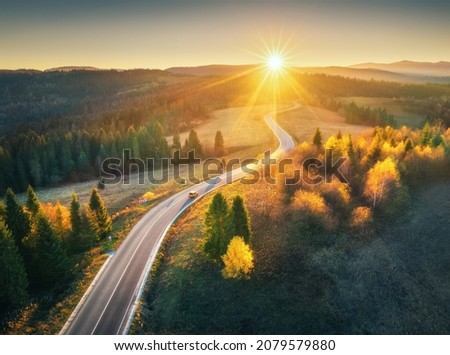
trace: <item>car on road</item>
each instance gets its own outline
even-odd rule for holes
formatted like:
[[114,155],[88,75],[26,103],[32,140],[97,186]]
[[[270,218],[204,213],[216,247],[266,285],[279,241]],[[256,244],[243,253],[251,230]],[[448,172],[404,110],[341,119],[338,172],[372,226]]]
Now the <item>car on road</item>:
[[189,198],[194,198],[198,197],[198,192],[196,191],[190,191],[189,194]]

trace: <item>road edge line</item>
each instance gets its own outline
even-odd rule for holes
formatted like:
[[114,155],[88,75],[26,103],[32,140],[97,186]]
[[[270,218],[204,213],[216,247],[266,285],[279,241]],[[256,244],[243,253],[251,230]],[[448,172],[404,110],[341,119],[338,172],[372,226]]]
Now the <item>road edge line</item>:
[[109,255],[107,259],[105,261],[93,280],[90,284],[88,288],[85,292],[82,297],[77,304],[77,305],[65,323],[63,327],[58,334],[59,335],[66,335],[65,333],[70,326],[78,312],[85,302],[87,298],[92,291],[93,288],[103,273],[106,267],[109,263],[113,255]]

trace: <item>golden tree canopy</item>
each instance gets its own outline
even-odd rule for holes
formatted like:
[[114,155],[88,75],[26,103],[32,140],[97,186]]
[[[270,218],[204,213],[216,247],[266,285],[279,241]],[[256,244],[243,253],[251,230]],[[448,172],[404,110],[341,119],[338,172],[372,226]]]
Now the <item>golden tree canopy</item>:
[[381,202],[392,189],[399,186],[400,182],[400,175],[398,170],[396,161],[389,157],[384,160],[377,162],[368,172],[364,190],[364,194],[372,200],[373,207],[378,206]]
[[224,278],[247,278],[253,269],[254,266],[253,261],[253,254],[251,250],[249,245],[245,243],[243,238],[239,236],[234,236],[231,240],[228,246],[227,251],[223,257],[222,255],[222,259],[224,263],[224,268],[222,271]]

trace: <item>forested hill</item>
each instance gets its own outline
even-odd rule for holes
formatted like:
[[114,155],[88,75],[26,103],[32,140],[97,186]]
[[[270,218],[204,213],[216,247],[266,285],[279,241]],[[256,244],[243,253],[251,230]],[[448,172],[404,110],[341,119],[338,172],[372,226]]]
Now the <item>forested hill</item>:
[[[277,86],[274,91],[273,80],[267,80],[267,71],[257,71],[236,77],[226,76],[193,77],[157,70],[99,71],[44,72],[32,71],[0,71],[0,197],[10,186],[17,192],[25,190],[29,184],[35,187],[53,186],[70,181],[82,181],[99,177],[99,164],[105,157],[120,157],[123,148],[132,149],[133,157],[156,158],[170,156],[170,145],[165,136],[193,128],[197,123],[207,119],[212,111],[224,108],[273,103],[275,92],[277,102],[291,103],[297,101],[307,105],[320,106],[336,110],[346,110],[333,98],[359,96],[401,98],[421,106],[424,117],[443,119],[447,127],[450,120],[450,86],[434,84],[407,84],[377,81],[368,81],[321,74],[303,74],[296,72],[289,73],[288,85]],[[381,111],[350,106],[353,124],[389,124],[390,120],[367,119],[366,112],[372,112],[376,117]]]
[[139,93],[152,92],[162,87],[180,80],[177,76],[165,71],[158,70],[96,71],[77,70],[75,71],[56,71],[50,72],[28,71],[0,71],[0,124],[3,128],[11,123],[27,122],[28,123],[45,120],[49,118],[60,117],[71,115],[88,115],[111,109],[117,108],[117,103],[130,96]]
[[158,70],[141,70],[119,71],[101,71],[40,72],[34,71],[0,71],[0,195],[4,194],[7,187],[12,187],[16,192],[25,190],[29,183],[35,187],[54,186],[64,182],[84,180],[99,176],[99,164],[105,157],[120,157],[122,149],[132,149],[133,157],[158,158],[169,156],[170,152],[166,135],[190,129],[196,121],[206,119],[213,110],[226,107],[241,91],[234,89],[242,83],[231,82],[216,86],[217,78],[200,78],[178,75]]

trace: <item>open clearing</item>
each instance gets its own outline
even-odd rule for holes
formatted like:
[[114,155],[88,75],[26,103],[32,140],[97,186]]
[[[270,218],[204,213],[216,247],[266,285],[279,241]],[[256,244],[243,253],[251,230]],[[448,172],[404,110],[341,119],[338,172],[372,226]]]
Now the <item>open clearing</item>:
[[334,135],[341,129],[342,134],[348,133],[355,135],[373,129],[368,126],[345,124],[345,119],[337,113],[322,108],[307,106],[302,106],[300,108],[282,113],[277,116],[277,120],[280,124],[298,143],[302,143],[304,141],[311,143],[317,126],[322,131],[322,141],[324,142],[329,136]]
[[385,108],[389,113],[393,115],[399,126],[404,125],[412,127],[419,127],[425,118],[423,115],[418,114],[406,111],[406,107],[407,103],[401,99],[390,98],[368,97],[342,97],[337,100],[343,103],[348,104],[352,102],[359,106],[375,108]]
[[[242,150],[248,150],[249,147],[256,147],[264,149],[275,142],[273,134],[264,121],[264,116],[268,113],[274,111],[274,107],[270,105],[262,105],[264,106],[230,108],[216,111],[211,116],[211,118],[204,122],[195,129],[204,147],[208,150],[212,150],[214,146],[214,140],[216,132],[220,130],[224,138],[225,146],[229,155],[241,157],[251,157],[242,154]],[[188,136],[189,132],[182,132],[180,137],[182,144]],[[281,109],[288,107],[290,105],[281,105],[276,108]],[[258,154],[263,151],[257,151],[253,154]]]
[[[264,115],[274,110],[272,105],[263,106],[230,108],[214,112],[209,119],[199,124],[195,128],[204,147],[211,150],[214,144],[214,138],[217,130],[221,130],[224,137],[227,154],[225,158],[238,157],[242,158],[255,157],[265,149],[276,147],[277,142],[272,133],[264,121]],[[137,174],[131,174],[130,183],[126,185],[122,183],[108,186],[101,192],[110,213],[116,213],[134,200],[138,198],[147,191],[153,191],[157,197],[164,196],[184,187],[170,179],[169,183],[162,185],[156,185],[149,182],[147,178],[143,178],[143,184],[139,184],[139,178]],[[37,189],[38,196],[42,202],[55,202],[59,200],[63,205],[69,206],[73,192],[77,193],[81,203],[88,203],[91,190],[97,186],[98,180],[92,180],[81,183],[74,183],[52,188]],[[182,144],[190,132],[181,132],[180,136]],[[182,168],[181,173],[183,178],[187,177],[187,170]],[[18,198],[22,203],[25,199],[25,194],[19,194]],[[155,172],[156,177],[162,176],[162,170]],[[168,143],[172,144],[172,138],[168,136]]]

